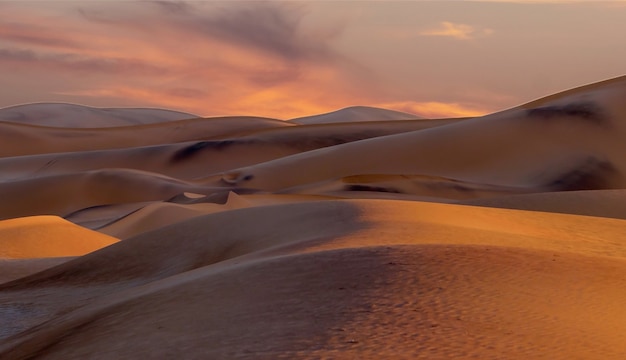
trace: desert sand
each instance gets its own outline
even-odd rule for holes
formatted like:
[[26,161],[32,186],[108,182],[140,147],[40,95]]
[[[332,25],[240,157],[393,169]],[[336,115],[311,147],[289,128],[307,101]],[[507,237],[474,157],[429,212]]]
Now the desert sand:
[[208,118],[156,109],[94,109],[65,104],[36,104],[0,109],[0,273],[0,359],[114,359],[121,358],[250,359],[355,359],[623,359],[626,352],[626,157],[626,76],[572,89],[482,117],[455,119],[422,119],[412,114],[359,106],[288,121],[247,116]]

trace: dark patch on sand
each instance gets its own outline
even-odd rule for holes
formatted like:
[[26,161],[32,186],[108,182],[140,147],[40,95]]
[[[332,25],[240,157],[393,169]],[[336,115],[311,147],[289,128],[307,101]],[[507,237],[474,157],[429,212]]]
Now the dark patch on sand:
[[551,119],[559,117],[574,117],[596,125],[606,125],[608,120],[607,116],[600,107],[595,102],[586,101],[584,102],[577,102],[561,106],[549,106],[530,109],[526,110],[529,117],[545,119]]
[[359,184],[354,184],[350,185],[347,185],[345,188],[346,191],[366,191],[375,192],[396,193],[401,193],[401,192],[395,189],[391,188],[376,186],[365,185]]
[[220,141],[202,141],[186,147],[177,151],[171,158],[171,162],[178,162],[182,161],[187,160],[195,155],[201,151],[206,150],[213,150],[220,151],[235,144],[236,142],[232,140],[222,140]]
[[593,157],[590,157],[583,162],[555,178],[547,184],[548,188],[557,191],[567,191],[588,190],[607,189],[611,188],[612,179],[616,177],[619,172],[611,162]]
[[341,134],[318,136],[301,136],[296,138],[284,140],[284,144],[292,148],[302,151],[307,151],[315,149],[329,147],[361,140],[382,136],[389,135],[391,132],[381,131],[368,131],[366,132],[357,132],[345,134]]

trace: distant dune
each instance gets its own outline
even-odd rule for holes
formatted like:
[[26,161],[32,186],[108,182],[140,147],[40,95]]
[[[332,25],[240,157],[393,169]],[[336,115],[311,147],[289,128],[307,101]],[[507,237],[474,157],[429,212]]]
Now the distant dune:
[[304,125],[311,124],[335,123],[352,122],[378,121],[389,120],[408,120],[419,119],[420,117],[416,115],[392,110],[363,106],[353,106],[328,113],[316,115],[297,118],[289,120],[291,122]]
[[41,104],[0,109],[0,320],[0,359],[96,359],[129,358],[241,359],[313,358],[364,359],[623,359],[626,349],[626,276],[626,76],[546,96],[532,102],[481,117],[431,120],[389,110],[358,106],[288,121],[251,117],[197,118],[188,114],[152,109],[96,109],[64,104]]
[[198,116],[187,113],[163,109],[139,108],[97,108],[73,104],[59,103],[34,103],[8,107],[0,109],[0,121],[55,127],[82,128],[94,128],[143,125],[178,120],[197,118]]

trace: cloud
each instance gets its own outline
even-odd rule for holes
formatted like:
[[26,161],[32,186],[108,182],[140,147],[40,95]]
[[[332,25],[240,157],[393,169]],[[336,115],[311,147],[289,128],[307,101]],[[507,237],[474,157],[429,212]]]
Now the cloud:
[[308,27],[303,24],[308,11],[305,4],[286,2],[276,2],[258,1],[246,2],[214,3],[171,1],[146,1],[141,3],[142,16],[138,17],[122,13],[115,7],[81,7],[77,9],[82,18],[93,23],[127,28],[135,32],[148,32],[160,41],[176,36],[177,40],[183,37],[192,42],[218,43],[242,50],[259,53],[277,58],[283,61],[296,62],[308,61],[323,62],[330,62],[341,58],[331,47],[331,41],[341,35],[343,28],[339,23],[323,28]]
[[180,87],[175,87],[177,88],[172,88],[165,91],[165,94],[168,95],[179,98],[195,99],[199,99],[203,98],[207,96],[207,92],[206,91],[194,88]]
[[39,46],[67,48],[76,48],[80,46],[73,40],[49,31],[44,27],[30,24],[12,23],[2,22],[4,23],[0,23],[0,40],[4,40],[6,42],[22,44],[29,44]]
[[395,102],[379,104],[375,104],[374,106],[415,114],[422,117],[429,118],[445,118],[472,117],[481,116],[490,113],[491,111],[480,109],[475,106],[457,103],[435,102],[423,102],[406,101],[402,102]]
[[284,119],[324,112],[358,103],[368,98],[374,86],[368,81],[374,74],[365,71],[359,63],[343,56],[334,49],[334,42],[342,35],[343,23],[337,20],[320,22],[309,17],[314,8],[304,3],[269,2],[192,2],[140,1],[136,2],[88,2],[59,4],[54,10],[43,7],[34,12],[30,9],[12,11],[10,20],[28,26],[42,26],[47,30],[41,33],[52,39],[63,39],[77,47],[72,48],[50,42],[16,38],[14,42],[0,45],[0,73],[11,71],[16,75],[11,78],[14,86],[26,89],[30,85],[22,74],[36,74],[37,82],[48,84],[45,88],[51,98],[32,98],[25,101],[46,101],[52,99],[101,106],[139,106],[166,107],[207,116],[226,115],[257,115]]
[[33,70],[44,70],[48,69],[61,70],[72,72],[102,73],[110,75],[128,74],[137,75],[146,75],[151,76],[158,75],[162,75],[168,70],[136,59],[96,57],[83,56],[71,53],[42,53],[30,50],[15,48],[0,48],[0,63],[11,63],[21,67],[36,65],[37,67]]
[[149,1],[148,3],[155,5],[161,9],[164,13],[169,15],[176,14],[182,14],[187,15],[193,12],[193,7],[189,4],[183,1],[167,1],[155,0],[153,1]]
[[[308,31],[303,26],[303,20],[306,13],[304,7],[299,4],[289,3],[257,2],[235,3],[229,6],[215,9],[211,14],[203,15],[199,12],[192,12],[188,5],[178,13],[185,16],[183,23],[175,24],[212,40],[265,53],[289,61],[331,61],[336,59],[337,55],[332,49],[329,42],[341,34],[341,26],[334,26],[328,31]],[[159,2],[160,6],[164,6],[164,2]]]
[[493,34],[493,30],[487,28],[481,29],[477,29],[472,26],[464,24],[458,24],[446,21],[442,21],[438,27],[432,29],[421,31],[419,34],[423,36],[434,36],[449,37],[460,40],[467,40],[475,38],[479,36],[484,36]]

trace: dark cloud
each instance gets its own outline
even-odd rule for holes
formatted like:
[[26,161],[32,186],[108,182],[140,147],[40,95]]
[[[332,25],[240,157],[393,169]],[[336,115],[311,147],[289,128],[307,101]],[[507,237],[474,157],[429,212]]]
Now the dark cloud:
[[37,58],[36,54],[32,51],[28,50],[16,49],[8,49],[0,48],[0,61],[17,61],[24,62],[35,61]]
[[296,67],[291,67],[287,66],[279,69],[273,69],[257,70],[250,72],[246,78],[248,82],[261,87],[269,87],[284,83],[298,80],[302,76],[302,71]]
[[21,65],[34,64],[41,68],[50,68],[73,71],[80,71],[94,73],[102,73],[114,75],[124,74],[153,76],[165,73],[168,70],[148,63],[133,59],[115,58],[97,58],[89,57],[68,53],[40,53],[30,50],[6,48],[0,48],[0,62],[13,62]]
[[165,95],[181,98],[194,99],[198,99],[207,96],[206,92],[202,90],[191,88],[174,88],[167,90]]
[[186,15],[192,13],[194,8],[189,4],[183,1],[164,1],[156,0],[154,1],[148,1],[149,5],[150,4],[156,5],[160,10],[169,15],[176,14],[181,14]]
[[137,31],[176,34],[225,43],[246,50],[261,52],[290,62],[303,61],[329,62],[340,58],[330,45],[330,41],[341,34],[343,28],[339,25],[330,28],[310,30],[303,27],[303,20],[306,15],[306,7],[301,3],[254,1],[209,2],[159,1],[144,1],[133,4],[143,11],[140,16],[135,15],[138,9],[134,9],[133,16],[119,11],[119,7],[89,7],[83,6],[77,10],[81,17],[91,22],[112,26],[121,26]]
[[42,27],[38,26],[14,23],[0,23],[0,39],[8,42],[35,45],[41,46],[71,48],[79,48],[78,44],[71,40],[66,38],[60,37]]
[[79,15],[86,20],[90,22],[108,24],[115,24],[119,23],[119,20],[115,14],[109,14],[104,11],[92,8],[79,7],[76,10]]
[[316,35],[305,32],[302,26],[302,21],[306,13],[304,7],[299,4],[266,2],[238,2],[225,7],[217,9],[213,14],[202,16],[191,15],[193,21],[188,23],[193,29],[210,38],[275,55],[286,60],[297,61],[307,60],[318,61],[329,61],[337,57],[329,44],[330,40],[339,34],[339,30]]

